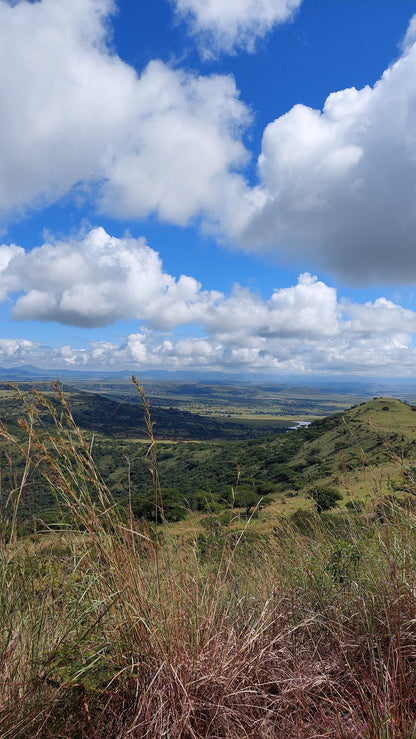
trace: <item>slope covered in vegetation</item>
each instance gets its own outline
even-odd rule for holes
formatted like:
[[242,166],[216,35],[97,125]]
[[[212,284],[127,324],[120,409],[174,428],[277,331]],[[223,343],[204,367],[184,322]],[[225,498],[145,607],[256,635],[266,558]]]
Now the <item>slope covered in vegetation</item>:
[[[79,391],[68,386],[62,388],[71,407],[72,414],[77,424],[83,429],[114,438],[142,438],[147,435],[140,402],[137,397],[120,400],[115,400],[99,393]],[[264,425],[260,428],[250,427],[237,421],[231,420],[226,423],[220,419],[214,419],[181,409],[156,406],[152,408],[152,418],[160,439],[181,440],[244,439],[262,435],[275,430]],[[22,397],[29,399],[32,391],[23,384],[20,397],[8,384],[0,385],[0,416],[5,423],[13,423],[22,411]],[[47,396],[54,402],[55,395],[52,383],[41,382],[35,390]],[[49,424],[51,420],[47,412],[42,415],[43,423]]]
[[[235,441],[165,442],[158,444],[158,475],[165,503],[165,516],[169,522],[185,517],[188,512],[215,513],[225,509],[244,509],[249,511],[261,501],[261,505],[273,504],[269,513],[276,509],[294,511],[298,508],[310,507],[311,493],[316,486],[329,486],[338,491],[342,499],[341,505],[356,503],[361,505],[369,497],[373,497],[376,488],[385,495],[400,491],[403,487],[401,466],[414,456],[416,441],[416,414],[413,407],[395,399],[377,398],[367,403],[316,421],[296,431],[254,439]],[[143,419],[136,433],[143,437],[141,441],[110,437],[102,432],[104,416],[108,426],[112,423],[112,413],[117,404],[97,396],[82,394],[75,404],[74,423],[87,430],[97,468],[116,500],[125,508],[129,499],[136,516],[154,518],[152,479],[148,465],[145,421],[140,407],[134,407],[134,416]],[[42,476],[42,470],[38,466],[31,468],[20,503],[19,516],[29,527],[34,516],[51,522],[56,520],[54,494]],[[24,395],[23,400],[34,404],[40,434],[50,433],[53,428],[53,415],[58,412],[59,402],[46,395],[46,405],[42,400],[45,396]],[[2,442],[2,476],[6,486],[24,466],[24,455]],[[8,395],[2,405],[5,424],[23,438],[16,424],[18,417],[24,413],[21,399]],[[152,429],[156,438],[160,438],[161,427],[157,422]],[[175,411],[177,423],[185,415],[187,425],[190,414],[179,414]],[[112,407],[103,412],[102,401]],[[152,410],[152,419],[157,416],[158,409]],[[181,436],[182,430],[178,427],[175,432]],[[71,411],[74,396],[70,395]]]

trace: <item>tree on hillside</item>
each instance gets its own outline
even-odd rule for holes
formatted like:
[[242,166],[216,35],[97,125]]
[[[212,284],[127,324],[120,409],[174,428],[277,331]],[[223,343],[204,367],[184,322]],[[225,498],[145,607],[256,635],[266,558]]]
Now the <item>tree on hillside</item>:
[[309,491],[310,497],[315,501],[316,509],[319,514],[336,506],[337,502],[341,500],[342,496],[337,489],[329,486],[318,486]]

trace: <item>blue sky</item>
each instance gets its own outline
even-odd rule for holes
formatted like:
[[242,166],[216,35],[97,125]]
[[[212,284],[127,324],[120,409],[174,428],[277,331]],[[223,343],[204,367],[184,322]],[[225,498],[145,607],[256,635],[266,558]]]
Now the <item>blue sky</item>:
[[413,375],[416,357],[416,2],[403,0],[221,0],[45,0],[0,0],[0,94],[2,101],[0,143],[0,367],[30,363],[45,367],[113,370],[178,369],[300,375],[316,374]]

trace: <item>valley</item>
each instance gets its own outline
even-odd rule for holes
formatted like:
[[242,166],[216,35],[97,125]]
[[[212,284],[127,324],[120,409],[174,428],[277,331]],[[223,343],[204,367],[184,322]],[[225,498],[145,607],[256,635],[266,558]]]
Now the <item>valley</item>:
[[[328,407],[339,409],[334,413],[316,418],[316,412],[323,409],[323,398],[305,398],[305,390],[299,391],[297,399],[286,390],[286,409],[296,407],[297,413],[279,417],[273,426],[260,412],[262,393],[270,393],[270,389],[202,386],[201,393],[206,400],[206,416],[185,409],[184,398],[197,398],[194,387],[175,386],[177,407],[157,406],[154,402],[162,397],[160,386],[151,386],[151,391],[159,394],[149,398],[152,428],[157,450],[157,473],[163,507],[163,519],[172,525],[184,520],[198,528],[206,515],[228,520],[230,514],[236,527],[253,515],[256,528],[271,530],[281,515],[294,515],[298,510],[314,510],[313,491],[316,487],[332,488],[339,496],[337,508],[366,506],[375,496],[384,497],[405,492],[404,467],[410,466],[416,451],[416,419],[415,406],[393,398],[377,398],[361,402],[346,410],[339,410],[342,398],[329,396]],[[50,383],[37,382],[34,396],[25,385],[20,384],[20,394],[4,384],[0,390],[1,421],[23,447],[19,452],[10,441],[2,441],[2,476],[4,490],[23,474],[25,464],[23,448],[25,443],[18,419],[35,409],[37,434],[54,438],[57,418],[64,418],[67,412],[61,403],[68,404],[72,419],[64,431],[69,434],[72,422],[89,445],[98,473],[121,509],[131,506],[135,517],[154,520],[154,485],[148,457],[149,441],[142,401],[138,393],[126,392],[122,401],[107,388],[106,394],[64,386],[61,399]],[[24,530],[30,530],[35,520],[49,524],[57,521],[59,502],[43,479],[42,466],[36,463],[28,476],[19,505],[19,519]],[[216,399],[224,404],[234,402],[245,422],[215,414],[208,402]],[[248,415],[248,395],[259,410]],[[163,388],[166,403],[171,401],[172,387]]]

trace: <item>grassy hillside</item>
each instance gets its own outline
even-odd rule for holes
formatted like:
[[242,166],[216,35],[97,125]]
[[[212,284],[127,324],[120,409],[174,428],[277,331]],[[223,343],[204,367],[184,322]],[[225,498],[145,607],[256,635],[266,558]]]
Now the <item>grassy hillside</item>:
[[373,495],[375,487],[386,492],[401,484],[402,466],[414,457],[416,450],[416,407],[391,398],[376,398],[371,401],[329,418],[318,421],[302,432],[303,443],[301,448],[291,461],[291,465],[299,468],[305,466],[306,475],[311,479],[328,479],[340,486],[345,494],[361,499],[368,495]]
[[[309,426],[284,434],[275,434],[251,440],[162,442],[157,445],[157,472],[164,502],[164,515],[172,523],[192,513],[199,515],[219,515],[224,511],[250,515],[257,506],[266,507],[258,516],[258,525],[271,530],[274,518],[282,513],[314,508],[312,494],[316,487],[329,487],[340,495],[337,506],[360,505],[377,495],[386,496],[404,490],[402,465],[409,466],[416,444],[416,414],[413,407],[395,399],[379,398],[314,422]],[[140,420],[139,430],[132,425],[128,427],[129,433],[145,438],[146,430],[142,406],[123,408],[118,423],[114,417],[120,405],[106,398],[85,393],[66,395],[76,423],[86,430],[98,471],[121,506],[131,505],[136,516],[154,519],[154,501],[152,475],[149,469],[148,442],[127,439],[119,436],[121,419]],[[53,492],[44,480],[42,466],[35,465],[29,471],[19,506],[19,519],[30,527],[34,516],[49,522],[57,520],[56,503]],[[3,445],[2,475],[5,489],[24,468],[24,451],[19,455],[10,443]],[[57,398],[48,410],[38,398],[36,411],[40,435],[50,433],[59,406]],[[7,391],[1,399],[4,418],[12,430],[23,410],[21,401]],[[183,422],[188,429],[201,421],[190,414],[172,411],[177,423]],[[152,433],[158,438],[163,424],[155,423]],[[152,418],[159,418],[160,409],[152,409]],[[178,425],[176,432],[179,437],[186,432]],[[204,419],[205,424],[215,426],[215,422]],[[22,438],[22,431],[17,431],[18,438]],[[112,437],[103,431],[112,431]],[[8,500],[3,494],[3,504]]]

